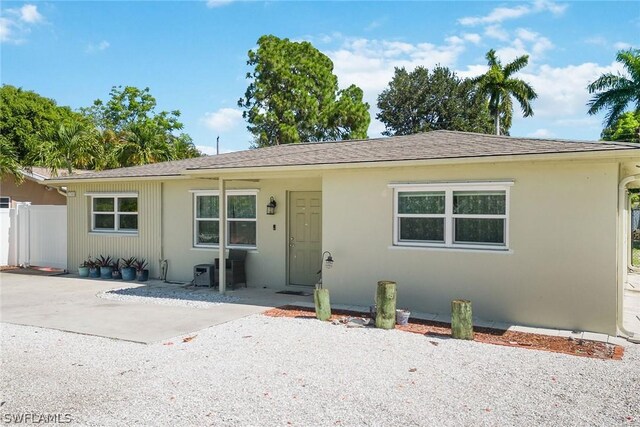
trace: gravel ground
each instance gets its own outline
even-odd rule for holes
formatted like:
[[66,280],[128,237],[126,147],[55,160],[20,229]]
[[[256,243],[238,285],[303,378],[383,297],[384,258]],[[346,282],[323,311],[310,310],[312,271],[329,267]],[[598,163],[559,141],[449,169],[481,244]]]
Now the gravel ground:
[[2,348],[0,382],[2,416],[27,412],[44,413],[70,413],[76,423],[87,425],[273,425],[321,426],[504,425],[534,426],[543,425],[640,425],[640,346],[628,347],[623,361],[607,361],[471,342],[432,338],[406,332],[348,328],[312,320],[268,317],[256,315],[199,331],[193,340],[184,343],[180,337],[152,346],[1,323]]
[[192,288],[186,289],[173,285],[169,286],[151,286],[129,287],[114,289],[98,293],[97,296],[104,299],[123,301],[133,301],[141,303],[190,307],[199,308],[207,308],[225,303],[238,302],[240,298],[222,295],[211,291],[210,289],[198,289]]

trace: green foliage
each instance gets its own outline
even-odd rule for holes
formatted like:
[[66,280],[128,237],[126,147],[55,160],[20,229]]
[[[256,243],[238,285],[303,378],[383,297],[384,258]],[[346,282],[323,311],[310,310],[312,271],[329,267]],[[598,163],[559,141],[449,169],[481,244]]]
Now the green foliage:
[[113,87],[110,93],[111,98],[106,102],[97,99],[92,106],[81,110],[83,114],[76,113],[67,107],[60,107],[52,100],[22,89],[4,84],[0,90],[0,174],[10,173],[20,178],[19,170],[21,166],[43,166],[51,169],[55,174],[60,169],[70,173],[75,169],[92,169],[99,170],[201,156],[188,135],[182,133],[177,136],[173,133],[184,126],[178,121],[179,111],[155,113],[156,101],[147,88],[141,90],[134,87]]
[[486,57],[489,68],[486,73],[471,80],[478,85],[480,93],[487,97],[489,101],[489,110],[494,119],[496,134],[508,134],[512,122],[513,106],[512,97],[516,99],[520,105],[524,117],[529,117],[534,115],[530,102],[537,98],[537,94],[531,86],[522,80],[513,77],[513,75],[528,65],[528,55],[522,55],[504,66],[497,57],[494,49],[487,51]]
[[18,161],[16,153],[13,145],[4,135],[0,135],[0,178],[2,178],[6,175],[13,175],[19,183],[23,180],[23,176],[20,170],[20,164]]
[[608,110],[605,119],[605,127],[609,128],[614,127],[615,122],[621,117],[627,107],[635,104],[635,112],[640,112],[640,49],[630,49],[619,51],[616,56],[616,61],[622,64],[628,75],[608,73],[602,75],[587,87],[590,94],[595,94],[587,104],[589,107],[588,114],[593,115],[602,110]]
[[408,72],[404,68],[396,68],[394,76],[389,85],[378,97],[379,112],[376,117],[385,124],[386,130],[382,133],[388,135],[404,135],[433,130],[449,130],[490,133],[493,127],[486,100],[478,95],[475,85],[468,80],[457,77],[455,73],[444,67],[437,66],[431,72],[423,67],[417,67],[414,71]]
[[61,123],[69,123],[75,121],[82,121],[82,116],[69,108],[57,106],[55,101],[41,96],[34,92],[25,90],[9,85],[3,85],[0,89],[0,131],[5,149],[10,145],[17,161],[25,165],[31,147],[36,147],[41,140],[41,135],[54,129]]
[[640,111],[635,112],[628,112],[623,114],[615,121],[611,127],[608,127],[603,130],[601,136],[603,140],[610,141],[624,141],[638,143],[640,142]]
[[84,121],[74,121],[67,124],[61,122],[57,127],[41,132],[39,141],[30,147],[30,152],[27,158],[28,163],[47,167],[56,175],[59,169],[65,169],[70,175],[74,168],[86,169],[92,166],[95,158],[99,151],[94,129]]
[[258,41],[258,49],[249,51],[247,64],[255,69],[246,75],[250,82],[244,97],[238,101],[238,105],[244,108],[243,116],[249,123],[248,129],[254,136],[254,144],[259,147],[298,142],[365,138],[370,120],[368,104],[362,101],[362,91],[354,85],[339,91],[337,78],[333,73],[333,62],[308,42],[295,42],[270,35],[264,35]]
[[110,92],[109,101],[95,100],[92,106],[81,110],[94,124],[99,132],[99,138],[104,149],[104,157],[95,165],[100,168],[122,167],[196,157],[202,155],[195,147],[190,137],[183,133],[176,136],[174,132],[183,129],[183,124],[178,121],[180,114],[179,110],[155,112],[156,100],[151,94],[149,88],[140,89],[132,86],[113,86]]
[[183,124],[178,119],[181,111],[175,110],[170,112],[162,111],[158,114],[154,111],[157,104],[155,97],[151,96],[149,87],[142,89],[130,86],[113,86],[110,92],[110,98],[106,103],[99,99],[94,101],[93,105],[88,108],[82,108],[81,111],[84,115],[92,120],[98,129],[108,129],[116,132],[123,131],[134,125],[146,125],[170,132],[183,129]]

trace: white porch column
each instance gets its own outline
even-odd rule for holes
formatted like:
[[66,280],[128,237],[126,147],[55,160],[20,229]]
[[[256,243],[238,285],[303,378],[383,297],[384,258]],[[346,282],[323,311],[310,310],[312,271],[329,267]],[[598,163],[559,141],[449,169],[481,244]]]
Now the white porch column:
[[227,216],[225,183],[223,178],[219,177],[219,257],[219,267],[218,271],[219,277],[219,293],[224,294],[226,290],[226,220]]

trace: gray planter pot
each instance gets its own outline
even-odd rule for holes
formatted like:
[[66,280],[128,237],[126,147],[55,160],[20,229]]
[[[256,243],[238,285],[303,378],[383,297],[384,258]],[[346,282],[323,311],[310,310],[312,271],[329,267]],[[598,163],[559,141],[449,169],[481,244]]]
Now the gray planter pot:
[[112,278],[112,274],[113,268],[110,266],[101,266],[100,269],[100,277],[103,279],[110,279]]

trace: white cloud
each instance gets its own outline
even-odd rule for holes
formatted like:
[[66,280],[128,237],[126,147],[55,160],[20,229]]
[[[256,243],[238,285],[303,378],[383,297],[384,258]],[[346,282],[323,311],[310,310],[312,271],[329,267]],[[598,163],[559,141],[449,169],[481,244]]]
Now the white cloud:
[[543,0],[539,0],[530,5],[520,5],[512,7],[499,7],[495,8],[485,16],[477,16],[465,17],[458,19],[458,23],[465,26],[484,25],[489,25],[498,24],[508,20],[513,20],[531,14],[547,11],[554,15],[561,15],[566,9],[567,5],[561,5],[551,1]]
[[7,42],[12,40],[12,37],[14,22],[4,17],[0,17],[0,42]]
[[375,20],[371,22],[365,27],[365,31],[371,31],[376,29],[382,26],[384,20]]
[[547,129],[544,128],[540,128],[535,131],[527,135],[528,137],[539,138],[550,138],[554,136],[553,132],[552,132]]
[[448,37],[442,45],[430,43],[409,43],[401,41],[395,41],[360,38],[347,38],[339,34],[334,36],[333,40],[342,43],[337,49],[323,51],[334,62],[334,73],[338,76],[340,87],[346,87],[354,83],[364,91],[364,101],[368,102],[371,107],[370,112],[372,119],[368,132],[369,136],[376,137],[385,129],[383,124],[374,118],[378,111],[376,107],[378,94],[386,87],[393,77],[395,67],[405,67],[409,72],[419,66],[431,68],[437,65],[453,67],[459,56],[465,49],[466,41],[473,43],[477,39],[474,34]]
[[481,41],[481,37],[479,34],[471,33],[467,33],[463,34],[463,39],[470,42],[474,44],[479,44]]
[[233,129],[242,122],[242,113],[240,110],[232,108],[222,108],[212,113],[205,113],[203,120],[206,126],[218,132],[225,132]]
[[5,16],[0,18],[0,42],[18,44],[24,43],[26,35],[31,31],[31,27],[39,23],[44,22],[44,18],[38,10],[36,5],[30,4],[26,4],[19,8],[14,8],[3,10]]
[[530,64],[538,60],[543,56],[545,52],[554,48],[554,44],[547,38],[538,33],[522,28],[518,28],[515,32],[514,37],[508,45],[496,49],[497,55],[503,63],[509,62],[521,55],[531,55]]
[[617,42],[613,45],[616,50],[626,50],[632,48],[632,45],[628,43],[624,42]]
[[221,7],[229,4],[234,2],[236,0],[207,0],[206,4],[208,8],[212,8]]
[[481,37],[479,34],[471,33],[464,33],[459,36],[454,35],[445,39],[445,43],[446,42],[453,45],[460,44],[464,44],[465,42],[469,42],[478,45],[481,41]]
[[488,37],[502,41],[506,41],[510,38],[508,32],[498,25],[491,25],[484,28],[484,34]]
[[216,149],[215,147],[199,145],[196,145],[196,149],[197,149],[204,154],[209,155],[215,155],[216,153]]
[[19,9],[20,15],[20,19],[25,22],[30,24],[37,23],[43,21],[43,17],[38,11],[36,5],[26,4]]
[[362,88],[368,101],[374,106],[377,95],[390,81],[394,72],[394,67],[404,67],[411,70],[420,65],[429,68],[439,64],[445,66],[453,65],[464,48],[463,41],[460,37],[452,36],[442,45],[437,45],[430,43],[418,43],[414,44],[405,42],[358,38],[359,39],[345,39],[341,47],[336,50],[323,52],[331,58],[334,64],[334,71],[338,77],[341,87],[345,87],[351,84],[355,84]]
[[602,36],[593,36],[586,39],[585,38],[585,43],[600,46],[606,46],[607,44],[607,39]]
[[514,19],[531,13],[531,8],[524,5],[520,5],[515,7],[499,7],[492,10],[489,14],[484,16],[466,17],[460,18],[458,21],[461,25],[470,26],[481,24],[493,24],[500,23],[506,20]]
[[615,73],[622,70],[620,65],[615,62],[609,65],[603,66],[593,63],[585,63],[577,65],[571,65],[564,67],[553,67],[549,65],[541,65],[538,70],[532,71],[525,69],[520,73],[519,77],[530,84],[537,92],[538,96],[533,105],[536,117],[560,120],[560,118],[565,120],[570,119],[574,116],[585,117],[587,109],[586,105],[591,96],[585,88],[603,73],[611,72]]
[[110,43],[108,41],[104,40],[96,44],[92,44],[90,43],[87,47],[85,51],[88,53],[93,53],[106,50],[110,47]]

